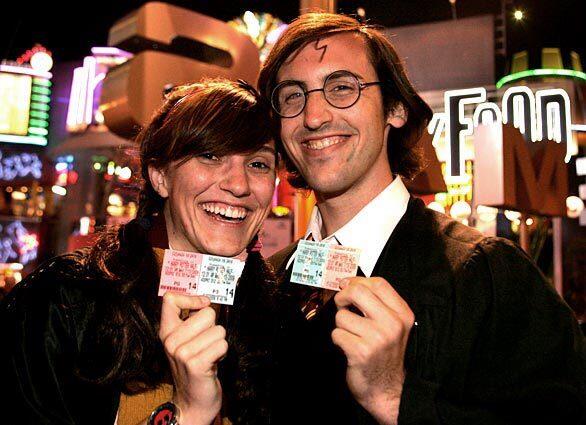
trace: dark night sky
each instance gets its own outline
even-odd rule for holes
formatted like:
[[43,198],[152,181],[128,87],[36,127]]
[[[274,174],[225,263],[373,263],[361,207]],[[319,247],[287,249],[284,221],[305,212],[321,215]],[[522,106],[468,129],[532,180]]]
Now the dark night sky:
[[[36,42],[44,45],[52,51],[56,61],[80,59],[89,53],[92,46],[105,45],[109,28],[118,19],[142,5],[144,1],[130,0],[83,2],[44,1],[44,6],[21,0],[6,0],[18,5],[14,14],[2,13],[0,20],[0,58],[14,59]],[[537,47],[563,47],[572,48],[581,54],[583,64],[586,64],[586,13],[584,0],[520,0],[512,3],[526,11],[527,19],[520,24],[509,20],[508,44],[510,52]],[[364,0],[360,1],[338,0],[339,11],[353,14],[358,6],[364,7],[368,18],[374,22],[387,26],[398,26],[451,19],[451,8],[448,0]],[[225,20],[241,15],[246,10],[269,12],[288,22],[298,14],[298,1],[247,0],[243,1],[225,0],[195,0],[191,1],[172,1],[168,2]],[[457,0],[458,17],[462,17],[497,12],[501,3],[497,0]]]

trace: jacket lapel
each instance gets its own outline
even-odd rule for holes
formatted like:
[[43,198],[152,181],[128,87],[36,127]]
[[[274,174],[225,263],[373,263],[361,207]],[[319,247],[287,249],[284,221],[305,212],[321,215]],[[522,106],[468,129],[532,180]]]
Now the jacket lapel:
[[414,219],[413,215],[418,212],[417,199],[411,198],[406,211],[389,238],[378,259],[373,271],[372,276],[382,277],[389,282],[402,298],[406,300],[413,310],[416,300],[412,293],[417,280],[416,272],[416,268],[412,267],[412,260],[420,244],[424,241],[417,241],[412,234]]

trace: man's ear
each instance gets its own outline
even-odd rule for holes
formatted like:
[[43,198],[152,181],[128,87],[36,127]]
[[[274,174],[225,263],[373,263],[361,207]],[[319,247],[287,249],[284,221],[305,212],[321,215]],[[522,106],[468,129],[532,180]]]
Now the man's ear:
[[401,102],[398,102],[390,111],[387,118],[387,123],[396,128],[402,127],[407,121],[407,110]]
[[149,164],[148,169],[149,178],[152,186],[157,193],[163,198],[168,198],[169,194],[165,174],[164,170],[158,169]]

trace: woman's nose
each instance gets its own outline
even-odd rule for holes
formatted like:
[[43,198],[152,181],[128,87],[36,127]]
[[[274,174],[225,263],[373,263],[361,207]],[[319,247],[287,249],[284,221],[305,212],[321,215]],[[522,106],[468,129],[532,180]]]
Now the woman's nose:
[[223,177],[220,183],[220,188],[231,193],[234,197],[243,197],[250,194],[249,176],[246,169],[245,165],[240,165],[230,164],[227,168]]

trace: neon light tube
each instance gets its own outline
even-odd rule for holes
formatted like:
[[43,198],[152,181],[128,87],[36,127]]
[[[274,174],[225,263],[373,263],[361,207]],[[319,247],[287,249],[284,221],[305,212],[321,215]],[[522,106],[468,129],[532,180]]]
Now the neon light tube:
[[586,73],[580,71],[561,69],[537,69],[533,70],[527,70],[508,75],[500,79],[496,84],[497,89],[499,89],[504,85],[514,81],[529,77],[562,76],[566,77],[570,77],[580,79],[586,81]]

